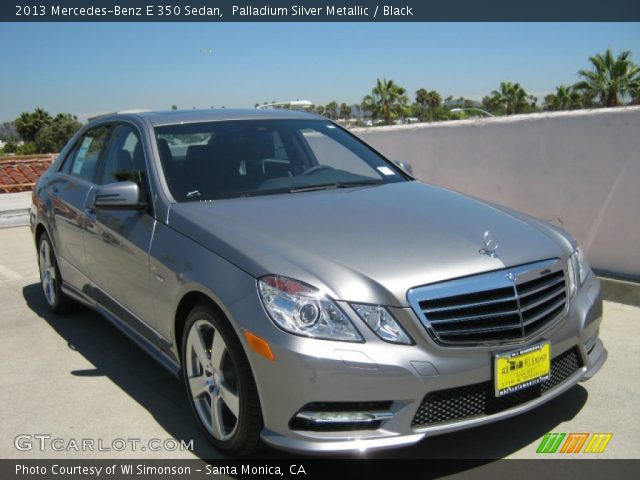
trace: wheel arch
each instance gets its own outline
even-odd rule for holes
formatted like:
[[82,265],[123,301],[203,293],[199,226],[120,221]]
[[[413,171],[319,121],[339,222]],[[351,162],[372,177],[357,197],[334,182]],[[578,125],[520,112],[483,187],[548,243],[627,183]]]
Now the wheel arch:
[[176,350],[179,363],[182,363],[182,338],[187,317],[193,308],[198,304],[202,303],[208,305],[214,310],[221,320],[227,323],[235,333],[238,338],[239,343],[244,347],[243,343],[228,316],[218,302],[214,300],[211,296],[199,290],[191,290],[183,295],[177,306],[174,319],[174,331]]
[[47,233],[50,239],[51,237],[46,228],[42,222],[38,222],[36,226],[34,232],[34,240],[37,247],[40,238],[43,233]]

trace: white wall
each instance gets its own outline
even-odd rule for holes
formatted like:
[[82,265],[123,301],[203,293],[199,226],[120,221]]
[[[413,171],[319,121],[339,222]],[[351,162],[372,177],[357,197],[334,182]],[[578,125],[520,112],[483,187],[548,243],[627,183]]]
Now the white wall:
[[640,278],[640,106],[615,109],[586,110],[402,126],[353,129],[355,133],[391,159],[410,161],[417,178],[502,204],[563,226],[578,239],[594,268],[633,277]]

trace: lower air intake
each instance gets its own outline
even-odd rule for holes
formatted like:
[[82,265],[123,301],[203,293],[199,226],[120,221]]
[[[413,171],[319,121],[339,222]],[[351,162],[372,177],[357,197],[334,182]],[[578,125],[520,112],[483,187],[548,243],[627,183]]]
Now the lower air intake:
[[553,359],[551,363],[551,374],[550,379],[532,387],[501,397],[495,397],[493,382],[486,382],[428,393],[421,403],[412,421],[412,427],[422,427],[457,421],[494,414],[523,404],[538,398],[547,391],[562,383],[583,366],[578,348],[575,347]]

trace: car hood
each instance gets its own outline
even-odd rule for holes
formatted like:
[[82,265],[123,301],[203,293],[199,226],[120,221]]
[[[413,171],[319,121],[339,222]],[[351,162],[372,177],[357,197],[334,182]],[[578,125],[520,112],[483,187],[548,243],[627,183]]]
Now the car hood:
[[[168,220],[169,225],[255,277],[267,274],[279,274],[294,278],[323,289],[334,299],[408,307],[406,292],[410,288],[440,281],[566,255],[568,247],[544,229],[542,224],[461,194],[416,181],[383,185],[176,204],[171,205]],[[484,233],[491,229],[500,243],[495,258],[479,252],[484,246]]]

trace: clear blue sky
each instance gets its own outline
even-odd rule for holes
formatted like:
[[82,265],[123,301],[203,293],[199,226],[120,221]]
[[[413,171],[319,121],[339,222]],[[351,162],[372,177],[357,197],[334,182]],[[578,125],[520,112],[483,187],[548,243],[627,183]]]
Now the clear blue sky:
[[560,84],[571,84],[577,80],[576,70],[589,67],[588,56],[611,47],[616,51],[631,49],[635,61],[640,63],[640,23],[426,23],[404,24],[271,23],[127,24],[59,24],[0,24],[1,65],[0,84],[0,121],[12,120],[21,112],[40,106],[52,113],[71,112],[83,119],[92,114],[130,108],[168,109],[174,103],[181,108],[236,107],[253,107],[255,102],[307,99],[319,105],[332,101],[357,103],[370,91],[377,77],[391,78],[406,88],[411,97],[418,88],[436,89],[445,97],[449,95],[479,99],[498,87],[500,80],[518,81],[529,92],[542,97]]

